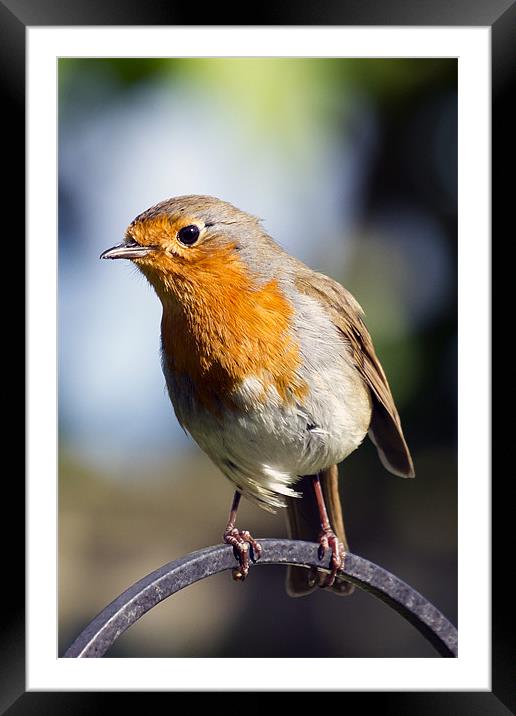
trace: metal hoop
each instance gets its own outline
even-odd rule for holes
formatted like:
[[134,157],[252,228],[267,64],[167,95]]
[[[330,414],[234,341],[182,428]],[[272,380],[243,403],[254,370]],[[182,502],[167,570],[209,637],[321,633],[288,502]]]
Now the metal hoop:
[[[166,564],[134,584],[104,609],[80,634],[64,654],[65,658],[97,658],[103,656],[119,636],[147,612],[169,596],[198,581],[235,566],[235,560],[231,546],[218,545],[194,552],[178,560]],[[458,640],[456,628],[430,603],[421,595],[397,577],[371,562],[348,552],[342,574],[349,581],[378,598],[400,613],[406,620],[413,624],[443,657],[456,657]],[[259,539],[264,551],[258,565],[287,564],[328,569],[330,555],[319,561],[317,544],[301,541],[278,539]]]

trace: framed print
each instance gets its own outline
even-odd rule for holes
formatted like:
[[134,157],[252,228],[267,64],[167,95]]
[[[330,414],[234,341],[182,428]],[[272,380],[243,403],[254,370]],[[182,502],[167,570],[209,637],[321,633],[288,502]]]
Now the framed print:
[[[434,710],[466,712],[477,702],[487,714],[512,708],[504,634],[491,614],[489,421],[490,93],[501,101],[510,73],[509,29],[515,25],[511,2],[481,10],[433,7],[421,15],[391,7],[388,23],[384,4],[366,3],[357,16],[345,7],[313,18],[306,8],[256,24],[193,26],[172,8],[169,18],[151,8],[94,10],[18,7],[12,1],[1,6],[10,43],[2,42],[14,110],[22,99],[24,51],[27,83],[27,246],[28,308],[27,593],[26,654],[22,656],[21,608],[10,613],[2,635],[12,658],[5,705],[14,715],[65,690],[62,704],[96,698],[89,691],[385,691],[391,703],[425,714],[430,693]],[[204,582],[204,590],[181,593],[160,620],[152,614],[122,637],[107,660],[63,659],[66,648],[92,617],[122,590],[165,562],[216,541],[230,487],[199,458],[176,427],[160,386],[156,309],[147,286],[118,263],[97,262],[98,253],[119,242],[128,223],[151,205],[180,194],[215,195],[262,219],[267,230],[290,253],[336,279],[343,250],[342,281],[363,301],[405,425],[425,477],[418,489],[419,505],[404,493],[404,480],[385,487],[370,444],[349,459],[350,474],[374,470],[374,479],[353,480],[344,464],[344,511],[358,550],[417,588],[459,627],[458,659],[438,659],[397,615],[378,616],[362,594],[350,608],[322,593],[295,601],[283,596],[284,568],[251,569],[246,585],[232,585],[227,572]],[[243,518],[259,534],[276,535],[281,517],[256,517],[244,507]],[[403,544],[426,556],[428,568],[407,565]],[[256,681],[255,675],[266,663],[282,665]],[[377,624],[375,638],[364,637],[360,624]],[[246,664],[237,684],[229,666]],[[13,138],[23,139],[13,111]],[[179,476],[172,487],[165,477],[170,470]],[[198,521],[207,536],[188,529]],[[153,363],[154,373],[133,370]],[[338,223],[346,242],[335,240]]]

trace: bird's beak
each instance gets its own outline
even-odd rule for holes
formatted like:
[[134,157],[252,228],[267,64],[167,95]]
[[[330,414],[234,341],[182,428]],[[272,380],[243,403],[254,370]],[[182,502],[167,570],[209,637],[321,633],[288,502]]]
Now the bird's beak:
[[144,246],[140,245],[134,240],[130,239],[105,251],[100,255],[99,259],[134,259],[141,258],[156,250],[157,247],[153,246]]

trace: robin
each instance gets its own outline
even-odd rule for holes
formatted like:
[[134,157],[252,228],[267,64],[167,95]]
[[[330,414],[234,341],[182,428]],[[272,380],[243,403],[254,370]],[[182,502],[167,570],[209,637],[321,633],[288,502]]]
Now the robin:
[[249,531],[236,528],[237,509],[242,495],[269,512],[285,507],[290,537],[320,542],[320,558],[331,549],[330,574],[291,566],[287,578],[287,592],[292,596],[307,594],[320,585],[342,595],[352,592],[352,585],[335,576],[343,567],[347,546],[338,487],[338,464],[359,446],[368,432],[387,471],[403,477],[414,477],[413,464],[389,385],[363,320],[363,310],[350,293],[335,280],[314,271],[284,251],[264,230],[257,218],[215,197],[192,195],[165,200],[137,216],[129,226],[123,242],[100,255],[104,259],[131,259],[150,282],[162,303],[161,338],[162,366],[169,395],[179,422],[236,488],[223,541],[232,546],[238,563],[232,577],[243,581],[262,550]]

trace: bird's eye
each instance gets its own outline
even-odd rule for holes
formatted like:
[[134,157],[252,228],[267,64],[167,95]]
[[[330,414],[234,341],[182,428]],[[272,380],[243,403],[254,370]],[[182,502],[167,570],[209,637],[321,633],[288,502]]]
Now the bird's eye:
[[183,244],[189,246],[193,245],[197,240],[199,236],[200,232],[199,228],[195,225],[190,225],[182,228],[178,231],[177,236],[178,240]]

